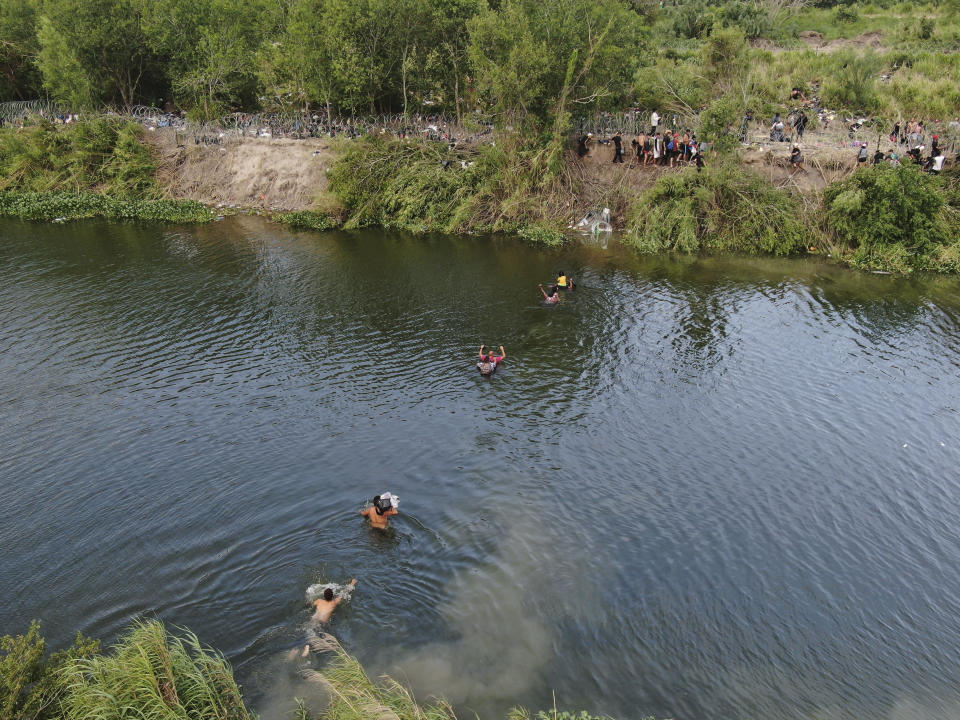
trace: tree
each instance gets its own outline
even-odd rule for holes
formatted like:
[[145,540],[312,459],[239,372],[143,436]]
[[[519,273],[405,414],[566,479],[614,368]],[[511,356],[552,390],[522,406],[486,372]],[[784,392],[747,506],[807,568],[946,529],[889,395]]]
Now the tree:
[[39,50],[37,40],[37,18],[34,3],[29,0],[5,0],[0,5],[0,101],[16,98],[29,98],[39,96],[42,80],[34,62],[34,58]]
[[[38,62],[46,87],[59,99],[83,98],[89,94],[90,102],[117,101],[128,108],[135,104],[145,74],[153,74],[156,63],[149,49],[143,25],[143,0],[57,0],[43,5],[38,39],[40,47]],[[77,81],[83,86],[74,92],[70,89]]]

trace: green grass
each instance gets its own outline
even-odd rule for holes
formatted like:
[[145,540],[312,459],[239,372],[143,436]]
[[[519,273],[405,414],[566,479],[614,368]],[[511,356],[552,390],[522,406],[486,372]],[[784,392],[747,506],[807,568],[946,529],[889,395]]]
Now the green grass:
[[156,167],[148,147],[142,142],[143,128],[137,122],[106,117],[101,117],[70,125],[56,125],[44,120],[22,129],[10,127],[0,129],[0,190],[13,190],[23,192],[94,192],[127,199],[155,199],[161,195],[155,177]]
[[389,677],[382,677],[379,682],[372,681],[358,661],[346,653],[333,636],[324,635],[317,637],[311,645],[315,651],[326,654],[326,663],[322,671],[306,671],[305,676],[324,685],[330,694],[330,703],[319,715],[324,720],[380,720],[391,717],[391,713],[401,720],[456,720],[451,706],[441,699],[426,705],[418,704],[410,691]]
[[556,246],[566,239],[560,231],[566,212],[564,203],[569,182],[562,177],[566,169],[561,162],[557,163],[555,149],[550,143],[503,136],[497,142],[511,143],[509,147],[489,146],[466,152],[453,152],[441,143],[405,143],[374,138],[356,141],[346,148],[330,171],[330,189],[346,209],[346,229],[373,225],[417,232],[512,232],[533,243]]
[[145,621],[139,623],[114,646],[109,654],[76,660],[66,666],[62,674],[62,683],[66,689],[63,701],[63,715],[71,720],[225,720],[256,720],[245,706],[229,665],[219,653],[202,646],[194,634],[187,632],[183,638],[170,635],[160,621]]

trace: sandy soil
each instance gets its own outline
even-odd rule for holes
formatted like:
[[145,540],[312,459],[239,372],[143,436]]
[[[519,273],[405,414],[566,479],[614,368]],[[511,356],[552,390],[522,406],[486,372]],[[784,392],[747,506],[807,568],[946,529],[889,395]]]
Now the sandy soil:
[[300,210],[310,208],[328,185],[326,171],[334,158],[329,141],[321,139],[266,139],[252,138],[215,145],[197,145],[172,132],[147,132],[148,139],[156,149],[159,162],[158,177],[170,196],[179,199],[193,199],[211,206],[226,207],[262,208],[273,210]]

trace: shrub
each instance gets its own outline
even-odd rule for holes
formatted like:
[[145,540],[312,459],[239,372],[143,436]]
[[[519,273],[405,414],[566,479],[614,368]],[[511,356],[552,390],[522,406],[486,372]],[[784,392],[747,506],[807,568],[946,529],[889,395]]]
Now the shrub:
[[15,190],[24,192],[79,191],[99,192],[122,198],[152,198],[160,196],[155,179],[156,167],[148,147],[142,142],[143,128],[138,123],[114,118],[98,118],[74,124],[58,126],[44,120],[35,126],[20,130],[9,128],[0,130],[0,190]]
[[[319,653],[328,653],[328,661],[322,672],[306,671],[304,675],[329,689],[330,703],[321,716],[329,720],[371,720],[389,718],[400,720],[455,720],[452,708],[442,699],[430,705],[419,705],[408,690],[390,678],[383,678],[381,683],[373,683],[357,660],[346,653],[334,637],[327,635],[317,635],[311,643],[312,649]],[[301,704],[297,714],[307,714]]]
[[824,79],[823,97],[826,104],[831,107],[840,107],[859,112],[871,112],[877,109],[876,78],[880,68],[880,61],[874,52],[859,54],[852,52],[836,53],[834,61],[839,67]]
[[58,681],[59,674],[64,666],[78,659],[92,657],[99,649],[99,642],[88,639],[79,634],[70,648],[47,656],[45,639],[40,635],[40,622],[33,621],[26,635],[0,637],[0,720],[45,720],[58,717],[59,703],[62,693],[62,687]]
[[772,187],[760,177],[744,170],[731,160],[698,172],[691,168],[678,173],[661,176],[652,189],[640,197],[631,209],[628,220],[628,243],[642,252],[654,253],[669,250],[691,253],[717,251],[785,255],[804,251],[810,240],[810,230],[804,225],[802,209],[798,200],[788,193]]
[[947,212],[948,190],[939,178],[922,173],[916,165],[907,164],[897,168],[881,165],[860,168],[851,178],[833,183],[823,192],[828,222],[837,239],[853,250],[852,262],[858,266],[891,268],[898,270],[935,267],[939,256],[956,232],[955,214]]

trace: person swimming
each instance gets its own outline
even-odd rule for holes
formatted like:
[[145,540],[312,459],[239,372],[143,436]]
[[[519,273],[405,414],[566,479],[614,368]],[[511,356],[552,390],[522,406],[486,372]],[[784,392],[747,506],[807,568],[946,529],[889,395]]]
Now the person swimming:
[[558,277],[555,283],[555,288],[562,290],[574,290],[574,283],[573,278],[566,275],[563,270],[558,270],[557,273]]
[[[343,594],[335,596],[332,588],[327,587],[320,598],[313,600],[312,604],[316,609],[311,619],[315,622],[322,623],[327,623],[335,609],[342,603],[345,598]],[[348,584],[351,589],[356,586],[358,580],[355,578]]]
[[498,356],[491,350],[486,355],[484,354],[485,344],[481,344],[479,351],[479,359],[477,366],[482,375],[490,375],[496,370],[497,366],[505,360],[506,355],[504,347],[500,345],[500,355]]
[[545,300],[549,304],[554,304],[560,302],[560,298],[559,293],[557,286],[551,286],[551,292],[549,295],[542,284],[538,285],[538,286]]

